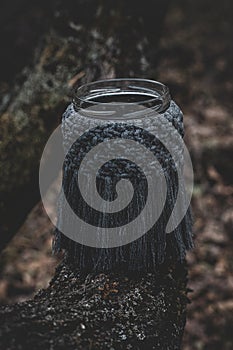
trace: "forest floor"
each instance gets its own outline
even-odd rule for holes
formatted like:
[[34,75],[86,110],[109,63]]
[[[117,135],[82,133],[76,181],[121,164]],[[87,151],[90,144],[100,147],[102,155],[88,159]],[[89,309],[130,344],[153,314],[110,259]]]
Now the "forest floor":
[[[156,71],[151,72],[151,78],[164,82],[169,86],[173,97],[183,109],[186,132],[185,140],[192,157],[195,175],[195,183],[192,204],[194,216],[195,249],[188,253],[187,259],[189,268],[189,287],[193,291],[188,295],[192,301],[188,308],[188,315],[182,350],[229,350],[233,348],[232,330],[233,314],[233,278],[232,274],[233,262],[232,252],[233,244],[233,177],[232,154],[233,149],[232,96],[233,85],[232,81],[231,50],[230,24],[222,18],[226,13],[207,9],[204,4],[199,5],[200,9],[195,8],[195,21],[192,9],[193,4],[180,6],[173,7],[169,10],[160,44],[158,65]],[[39,202],[29,214],[27,219],[0,257],[1,268],[0,283],[0,304],[12,303],[29,299],[40,289],[47,286],[61,257],[51,257],[51,240],[53,227]]]

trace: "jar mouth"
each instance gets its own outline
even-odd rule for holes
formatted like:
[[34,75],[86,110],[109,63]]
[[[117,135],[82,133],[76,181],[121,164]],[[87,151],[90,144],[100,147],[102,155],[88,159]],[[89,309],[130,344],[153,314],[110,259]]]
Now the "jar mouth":
[[149,108],[158,113],[163,113],[169,106],[171,100],[169,90],[167,86],[157,81],[147,79],[133,78],[120,78],[116,79],[111,79],[101,80],[85,84],[77,88],[74,92],[73,99],[73,103],[76,110],[85,114],[85,110],[92,110],[111,106],[111,109],[115,107],[123,106],[139,108],[140,107]]

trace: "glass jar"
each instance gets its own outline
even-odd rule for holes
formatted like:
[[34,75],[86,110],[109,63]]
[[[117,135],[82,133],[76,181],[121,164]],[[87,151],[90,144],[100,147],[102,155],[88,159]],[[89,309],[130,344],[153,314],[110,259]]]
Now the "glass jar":
[[[177,260],[184,259],[186,250],[192,247],[191,217],[189,208],[176,226],[176,216],[173,210],[179,193],[184,193],[184,189],[179,182],[179,173],[177,166],[182,170],[183,150],[178,140],[184,134],[182,112],[170,97],[169,90],[166,86],[156,81],[141,79],[112,79],[90,83],[76,89],[73,100],[62,117],[62,130],[66,157],[63,168],[63,184],[59,205],[58,222],[54,242],[54,251],[66,250],[67,257],[83,270],[100,271],[118,270],[143,271],[153,270],[168,257]],[[173,232],[167,235],[166,228],[169,222]]]

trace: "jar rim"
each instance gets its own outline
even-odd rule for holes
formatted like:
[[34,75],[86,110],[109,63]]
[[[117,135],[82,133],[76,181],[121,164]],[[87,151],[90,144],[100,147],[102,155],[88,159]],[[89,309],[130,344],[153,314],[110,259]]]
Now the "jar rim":
[[[128,104],[141,105],[148,104],[152,105],[160,101],[160,104],[156,110],[156,111],[160,113],[167,109],[170,104],[171,99],[169,89],[167,86],[160,82],[154,80],[139,78],[115,78],[113,79],[105,79],[99,80],[84,84],[78,87],[74,90],[73,97],[73,102],[76,109],[78,110],[82,108],[84,104],[88,107],[106,104],[106,102],[99,102],[96,98],[100,96],[108,96],[120,94],[120,92],[136,94],[143,96],[147,95],[147,99],[142,99],[135,102],[125,102]],[[114,100],[110,103],[114,105]]]

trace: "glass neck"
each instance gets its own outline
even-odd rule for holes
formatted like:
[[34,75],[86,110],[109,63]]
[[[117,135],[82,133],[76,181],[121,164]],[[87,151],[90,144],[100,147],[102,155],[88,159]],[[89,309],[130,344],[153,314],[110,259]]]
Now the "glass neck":
[[140,111],[150,110],[157,113],[163,113],[169,106],[171,100],[169,90],[166,86],[159,82],[150,80],[140,79],[111,79],[98,81],[84,85],[76,89],[74,94],[73,101],[74,107],[76,111],[83,115],[95,118],[108,119],[129,119],[134,118],[136,111],[139,118],[140,116]]

